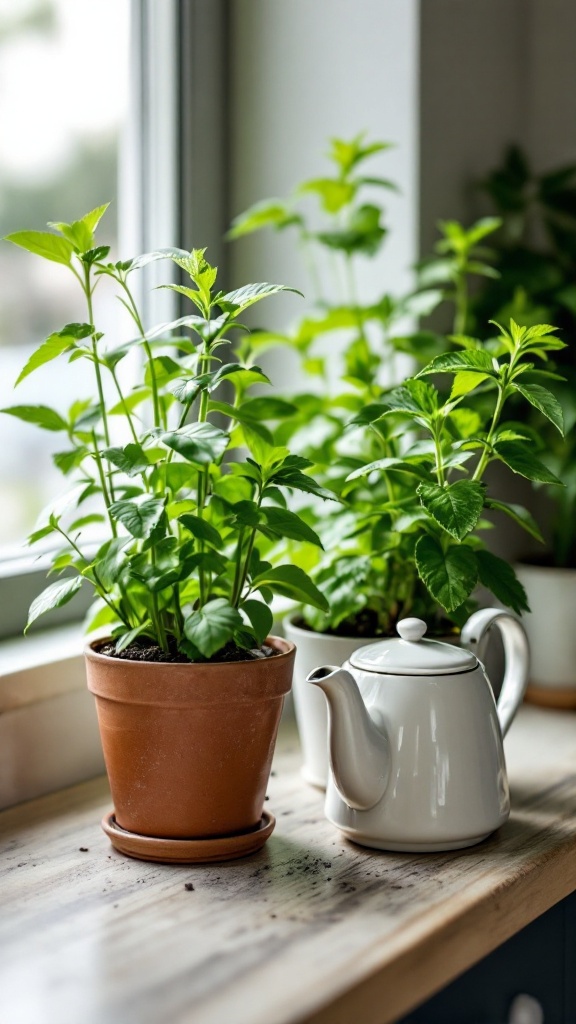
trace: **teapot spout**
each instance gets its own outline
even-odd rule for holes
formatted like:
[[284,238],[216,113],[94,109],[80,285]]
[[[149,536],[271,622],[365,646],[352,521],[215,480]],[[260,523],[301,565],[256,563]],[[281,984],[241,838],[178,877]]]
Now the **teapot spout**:
[[347,670],[334,666],[323,666],[312,671],[307,677],[307,682],[322,689],[328,701],[329,717],[329,743],[330,761],[335,785],[342,798],[349,807],[359,810],[367,810],[375,806],[383,796],[387,785],[390,763],[390,754],[388,737],[375,723],[369,715],[355,680]]

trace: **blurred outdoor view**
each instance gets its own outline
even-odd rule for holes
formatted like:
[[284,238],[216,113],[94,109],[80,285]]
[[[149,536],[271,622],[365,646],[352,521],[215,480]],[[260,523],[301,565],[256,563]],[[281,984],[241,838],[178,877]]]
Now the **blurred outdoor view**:
[[[117,235],[117,170],[120,133],[127,109],[129,49],[129,0],[0,0],[0,237],[20,229],[46,230],[47,221],[72,221],[106,201],[113,201],[99,231],[102,244],[115,244]],[[49,334],[70,322],[86,321],[86,313],[77,283],[67,267],[41,259],[5,242],[0,242],[0,405],[47,404],[63,411],[77,398],[89,397],[90,387],[82,380],[86,364],[56,360],[30,376],[14,392],[13,385],[29,355]],[[22,544],[44,504],[70,486],[52,465],[50,454],[62,448],[62,437],[4,415],[0,419],[0,558],[23,553]],[[96,321],[101,329],[112,331],[120,310],[118,302],[96,292]]]

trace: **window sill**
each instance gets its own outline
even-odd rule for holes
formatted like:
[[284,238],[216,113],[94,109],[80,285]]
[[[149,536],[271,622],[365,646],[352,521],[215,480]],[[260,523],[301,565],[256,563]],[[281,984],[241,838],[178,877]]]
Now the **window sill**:
[[455,854],[417,855],[376,853],[347,842],[323,817],[323,794],[301,782],[296,734],[286,726],[281,729],[269,789],[271,807],[278,824],[264,850],[246,859],[223,864],[167,865],[132,861],[112,849],[97,824],[112,802],[103,778],[0,815],[4,851],[0,870],[5,910],[0,926],[0,1018],[27,1024],[43,1021],[77,1021],[89,1014],[90,1024],[174,1022],[256,1024],[338,1024],[355,1020],[373,1024],[393,1022],[573,891],[576,885],[576,762],[573,715],[524,707],[505,742],[513,802],[511,820],[483,844]]
[[82,651],[84,642],[81,625],[75,624],[0,643],[0,808],[5,808],[91,778],[103,772],[104,768],[93,700],[86,688]]

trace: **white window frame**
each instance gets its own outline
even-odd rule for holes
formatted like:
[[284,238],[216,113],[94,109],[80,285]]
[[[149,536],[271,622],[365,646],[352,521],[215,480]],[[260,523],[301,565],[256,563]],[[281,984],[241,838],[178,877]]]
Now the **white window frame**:
[[[208,246],[211,259],[225,275],[223,236],[229,222],[227,169],[226,60],[228,10],[226,0],[131,0],[131,70],[129,112],[121,146],[119,192],[119,251],[131,255],[170,245],[183,247]],[[33,551],[17,550],[0,561],[0,640],[21,635],[31,601],[45,587],[48,557],[40,557]],[[171,292],[153,289],[170,270],[161,261],[147,267],[140,280],[141,302],[145,323],[157,323],[178,315]],[[76,599],[42,618],[36,626],[39,632],[82,619],[92,598],[86,587]]]

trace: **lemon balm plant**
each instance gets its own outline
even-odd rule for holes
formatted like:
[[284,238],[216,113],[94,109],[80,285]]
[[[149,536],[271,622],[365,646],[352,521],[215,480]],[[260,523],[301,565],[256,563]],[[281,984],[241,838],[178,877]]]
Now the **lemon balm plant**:
[[[382,424],[384,438],[401,424],[410,441],[394,456],[382,458],[352,472],[350,480],[382,474],[390,480],[388,503],[374,513],[386,515],[386,528],[396,536],[400,558],[403,552],[406,575],[424,585],[430,597],[458,627],[468,615],[473,591],[480,582],[503,604],[518,613],[527,610],[526,595],[510,564],[487,549],[481,534],[490,525],[483,518],[488,510],[508,516],[538,540],[543,540],[532,515],[521,506],[499,500],[485,482],[486,469],[496,461],[524,479],[561,486],[561,480],[534,454],[532,441],[516,420],[504,418],[510,399],[518,399],[537,409],[559,434],[563,434],[563,414],[558,398],[546,387],[550,374],[543,367],[550,353],[565,347],[552,326],[545,324],[523,327],[511,320],[508,329],[494,323],[498,335],[487,342],[461,335],[451,337],[461,350],[437,356],[415,376],[382,396],[382,405],[375,404],[367,413],[377,431]],[[425,378],[451,374],[454,382],[447,396]]]
[[[284,288],[276,285],[252,284],[225,294],[215,290],[217,270],[205,260],[204,251],[162,251],[124,262],[106,263],[109,248],[96,245],[93,234],[104,207],[71,224],[56,224],[59,233],[19,232],[7,237],[11,242],[65,266],[77,278],[86,302],[87,322],[68,325],[51,335],[29,359],[17,382],[58,356],[85,360],[96,398],[74,402],[66,416],[47,406],[15,405],[4,412],[62,435],[68,446],[54,457],[56,464],[66,475],[75,474],[77,485],[65,502],[60,502],[30,539],[31,544],[51,534],[63,542],[52,568],[74,572],[46,589],[30,608],[29,625],[41,614],[71,598],[83,586],[90,586],[100,603],[93,625],[110,624],[116,638],[115,651],[119,655],[139,638],[150,640],[166,655],[176,651],[193,661],[215,656],[231,643],[244,650],[260,646],[271,628],[270,596],[277,591],[325,606],[325,602],[301,570],[291,565],[273,566],[261,559],[257,539],[286,535],[318,544],[315,533],[285,506],[281,489],[292,488],[329,497],[305,471],[310,463],[277,446],[263,420],[267,404],[246,397],[251,384],[269,382],[260,368],[221,360],[244,309]],[[130,282],[135,271],[157,258],[171,259],[190,279],[189,285],[170,285],[192,303],[194,313],[145,331]],[[104,277],[114,283],[139,332],[135,340],[110,349],[92,322],[94,290]],[[136,345],[142,351],[143,380],[128,394],[122,393],[118,365]],[[110,534],[94,558],[82,551],[82,531],[91,522],[99,522]],[[130,436],[127,444],[113,443],[113,422],[122,417]],[[249,458],[223,463],[224,453],[245,444],[251,452]],[[233,401],[224,404],[215,399],[225,382],[233,388]],[[110,376],[116,393],[113,402],[106,404],[103,377]],[[97,496],[103,509],[83,516],[82,505]],[[227,429],[214,423],[214,411],[228,414]],[[191,332],[188,337],[170,338],[174,330]]]
[[[116,808],[110,834],[119,825],[138,837],[232,836],[249,830],[260,846],[271,830],[270,822],[260,831],[265,787],[283,696],[290,686],[293,645],[269,635],[272,624],[271,602],[275,593],[326,609],[326,600],[300,566],[271,563],[265,554],[281,536],[319,545],[319,538],[297,513],[286,509],[287,490],[333,497],[309,475],[310,461],[277,444],[267,422],[269,400],[249,395],[250,386],[269,382],[260,368],[243,364],[228,355],[243,312],[255,303],[285,289],[282,285],[251,284],[225,293],[216,289],[217,270],[205,258],[204,250],[163,250],[125,261],[108,262],[109,248],[94,239],[104,206],[69,224],[53,224],[54,232],[21,231],[7,240],[57,264],[75,277],[84,300],[85,320],[54,331],[30,357],[18,381],[58,358],[83,361],[93,396],[75,401],[66,414],[47,406],[14,405],[3,412],[63,436],[63,446],[53,460],[75,482],[70,494],[49,509],[29,543],[52,536],[62,544],[53,559],[52,571],[61,574],[30,606],[29,625],[43,613],[70,600],[81,587],[90,587],[97,601],[90,625],[108,628],[110,640],[87,647],[89,685],[97,697],[101,732]],[[187,283],[168,285],[191,304],[191,312],[173,322],[145,328],[134,295],[132,276],[149,262],[168,258],[182,271]],[[112,285],[135,325],[135,339],[112,346],[95,325],[95,290]],[[136,348],[140,354],[141,380],[127,393],[119,373],[121,361]],[[94,555],[84,540],[84,530],[95,521],[108,535]],[[246,853],[245,845],[235,843],[225,856]],[[115,395],[109,401],[106,377]]]

